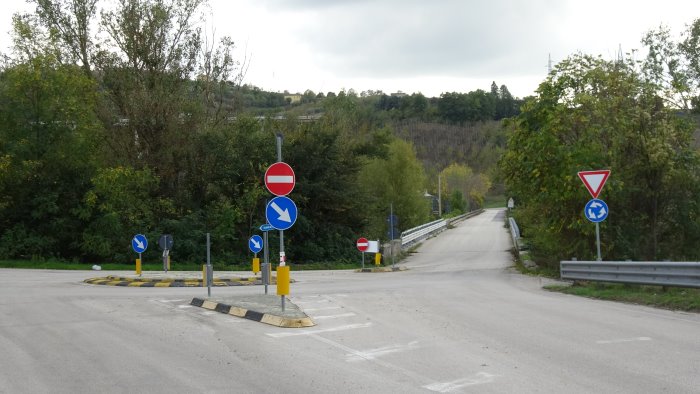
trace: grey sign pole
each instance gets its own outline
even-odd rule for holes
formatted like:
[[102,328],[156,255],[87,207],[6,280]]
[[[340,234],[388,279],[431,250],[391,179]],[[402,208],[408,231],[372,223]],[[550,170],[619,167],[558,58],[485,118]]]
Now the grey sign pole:
[[602,261],[601,253],[600,238],[599,222],[596,222],[596,231],[597,251],[597,261]]
[[391,203],[390,206],[390,232],[391,240],[390,240],[392,260],[392,269],[396,268],[395,267],[394,246],[395,245],[394,240],[395,236],[394,231],[394,222],[393,207],[393,203]]
[[263,259],[262,275],[262,279],[264,286],[265,294],[268,295],[268,288],[270,272],[269,257],[268,234],[269,231],[264,231],[263,237],[264,237],[263,253],[264,261]]
[[[276,133],[276,140],[277,156],[278,162],[282,162],[282,141],[283,137],[281,133]],[[285,255],[284,248],[284,231],[280,229],[279,233],[280,241],[280,247],[279,251],[280,255],[280,265],[284,265],[283,259]]]
[[208,297],[211,297],[211,286],[213,279],[213,270],[211,265],[210,252],[210,233],[207,233],[207,278],[206,276],[208,291]]
[[[279,265],[282,266],[286,265],[285,262],[286,260],[284,248],[284,231],[280,229],[279,233],[280,239],[280,261]],[[282,141],[283,137],[281,133],[276,133],[276,140],[277,154],[278,162],[282,162]],[[282,311],[285,311],[285,297],[283,294],[281,297],[281,307]]]

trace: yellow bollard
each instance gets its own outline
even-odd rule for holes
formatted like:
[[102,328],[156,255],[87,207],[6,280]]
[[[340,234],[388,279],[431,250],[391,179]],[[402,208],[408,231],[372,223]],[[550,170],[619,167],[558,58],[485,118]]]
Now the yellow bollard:
[[289,295],[290,270],[288,266],[277,266],[277,295]]
[[207,267],[208,266],[204,265],[202,267],[202,287],[207,287]]
[[171,259],[169,254],[167,257],[167,270],[170,271],[171,267]]
[[253,258],[252,263],[252,270],[254,274],[257,274],[259,271],[260,273],[260,259],[258,258]]
[[380,265],[381,263],[381,253],[376,253],[375,256],[375,265]]
[[136,259],[136,269],[135,271],[137,275],[141,275],[142,272],[141,259]]

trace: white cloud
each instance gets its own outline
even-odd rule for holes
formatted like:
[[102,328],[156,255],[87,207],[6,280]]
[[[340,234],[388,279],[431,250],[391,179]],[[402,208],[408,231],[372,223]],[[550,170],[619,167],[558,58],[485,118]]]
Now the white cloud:
[[[513,94],[521,97],[532,93],[546,75],[548,54],[556,62],[578,51],[613,59],[620,45],[625,52],[641,47],[640,40],[645,32],[664,23],[678,33],[696,17],[700,17],[700,3],[680,0],[652,1],[573,0],[559,1],[533,0],[529,1],[501,0],[479,1],[445,0],[428,1],[416,0],[210,0],[209,31],[214,27],[217,37],[228,35],[236,41],[238,58],[247,54],[251,61],[245,81],[267,90],[301,92],[307,89],[324,92],[345,89],[420,92],[433,97],[447,91],[469,91],[479,88],[488,90],[492,81],[506,85]],[[28,8],[23,0],[5,0],[5,8],[11,11]],[[0,31],[10,30],[11,13],[4,13],[0,20]],[[9,36],[3,34],[0,47],[9,45]]]

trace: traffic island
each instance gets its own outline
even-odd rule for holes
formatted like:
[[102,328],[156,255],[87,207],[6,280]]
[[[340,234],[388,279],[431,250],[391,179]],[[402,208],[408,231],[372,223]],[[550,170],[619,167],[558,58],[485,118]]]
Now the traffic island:
[[296,328],[311,327],[315,325],[312,319],[305,314],[300,308],[286,299],[284,311],[282,309],[280,296],[272,295],[264,295],[254,295],[234,297],[227,297],[219,299],[214,299],[192,298],[191,305],[218,312],[259,322],[279,327],[288,328]]
[[355,272],[389,272],[404,271],[409,269],[403,266],[396,266],[394,267],[382,267],[364,268],[356,270]]
[[[106,277],[92,278],[84,280],[85,283],[96,285],[102,285],[128,287],[203,287],[203,280],[200,278],[170,278],[166,277],[156,278],[145,278],[117,276],[108,276]],[[261,279],[256,277],[241,278],[233,277],[231,278],[215,278],[211,286],[223,287],[230,286],[262,285]],[[274,276],[271,281],[271,285],[275,283]]]

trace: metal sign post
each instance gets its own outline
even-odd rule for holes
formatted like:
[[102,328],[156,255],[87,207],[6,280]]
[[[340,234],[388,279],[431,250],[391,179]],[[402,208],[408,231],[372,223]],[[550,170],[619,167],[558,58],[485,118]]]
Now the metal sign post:
[[268,287],[270,280],[270,267],[269,258],[268,235],[268,231],[264,231],[264,244],[263,253],[264,261],[262,269],[262,281],[264,285],[264,289],[266,296],[268,293]]
[[206,280],[207,278],[208,297],[211,297],[211,285],[213,281],[213,270],[211,265],[210,252],[210,233],[207,233],[207,275]]
[[599,222],[596,222],[596,232],[597,252],[597,261],[602,261],[601,253],[600,238],[600,227]]

